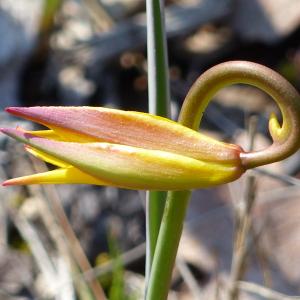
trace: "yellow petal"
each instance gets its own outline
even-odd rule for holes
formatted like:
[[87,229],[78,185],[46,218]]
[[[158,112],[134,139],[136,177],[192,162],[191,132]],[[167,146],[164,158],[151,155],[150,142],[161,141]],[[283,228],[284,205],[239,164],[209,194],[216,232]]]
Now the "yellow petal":
[[65,169],[62,168],[42,173],[35,174],[16,178],[8,180],[2,183],[3,186],[20,185],[43,184],[83,184],[106,185],[113,185],[109,183],[102,181],[79,170],[73,167],[70,167]]
[[60,141],[59,140],[64,140],[62,136],[60,136],[53,130],[42,130],[32,131],[28,131],[26,130],[27,133],[29,133],[42,137],[49,139]]
[[105,143],[83,143],[64,142],[49,140],[16,130],[12,129],[2,129],[3,132],[20,141],[31,146],[44,153],[59,160],[71,165],[82,172],[100,180],[106,182],[110,185],[132,189],[167,190],[179,190],[213,186],[219,184],[226,183],[239,177],[244,172],[240,163],[215,163],[202,161],[174,153],[156,150],[151,150],[128,146]]
[[25,145],[25,150],[34,156],[46,162],[61,168],[67,168],[71,166],[71,165],[50,155],[37,149],[32,148],[31,146]]

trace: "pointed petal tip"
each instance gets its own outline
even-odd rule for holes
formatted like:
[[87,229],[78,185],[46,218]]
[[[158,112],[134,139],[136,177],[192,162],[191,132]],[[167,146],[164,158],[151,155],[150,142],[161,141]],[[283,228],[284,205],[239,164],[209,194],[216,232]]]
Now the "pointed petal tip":
[[7,107],[3,110],[9,113],[10,111],[14,109],[14,107]]
[[5,112],[9,113],[14,114],[20,111],[21,109],[22,111],[22,107],[6,107],[5,110]]
[[1,183],[3,184],[0,184],[4,187],[11,186],[15,184],[11,181],[13,180],[7,180]]
[[[25,181],[18,178],[14,178],[16,179],[5,180],[7,181],[2,182],[2,186],[4,187],[17,186],[24,185],[37,184],[39,184],[35,182]],[[20,178],[22,178],[21,176]]]
[[15,116],[22,117],[26,118],[26,116],[29,117],[32,112],[32,108],[38,108],[36,107],[6,107],[5,110],[5,112],[9,113]]
[[0,128],[0,132],[1,132],[4,134],[25,144],[27,143],[29,139],[35,137],[35,136],[29,133],[25,132],[21,130],[9,128]]
[[62,107],[58,110],[59,107],[53,106],[33,106],[29,107],[8,107],[4,110],[8,113],[9,113],[14,116],[22,118],[38,123],[45,125],[49,123],[47,123],[50,119],[50,124],[52,119],[56,120],[55,116],[58,112],[63,111],[62,115],[66,109],[66,107]]
[[16,134],[20,132],[20,130],[11,128],[0,128],[0,132],[2,132],[2,133],[10,136],[14,134]]
[[18,177],[6,180],[3,183],[2,181],[2,186],[5,187],[10,186],[23,185],[30,184],[28,179],[30,179],[30,176],[24,176],[22,177]]
[[8,131],[9,133],[11,129],[9,128],[2,128],[4,127],[0,128],[0,132],[2,132],[4,134],[8,134]]
[[7,135],[21,133],[25,133],[23,134],[27,133],[26,130],[25,131],[22,127],[18,126],[15,128],[3,128],[5,127],[0,128],[0,132]]
[[33,175],[25,176],[9,179],[1,183],[3,187],[11,186],[24,185],[35,184],[39,183],[30,179],[33,178],[33,180],[36,176],[36,174]]

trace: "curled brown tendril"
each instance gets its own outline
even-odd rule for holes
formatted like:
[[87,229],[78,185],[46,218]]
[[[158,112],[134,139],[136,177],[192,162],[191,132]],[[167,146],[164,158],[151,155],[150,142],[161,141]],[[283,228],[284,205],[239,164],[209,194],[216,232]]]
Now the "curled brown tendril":
[[280,125],[275,115],[271,115],[269,121],[269,131],[273,142],[268,148],[258,151],[240,153],[241,162],[245,169],[251,168],[275,162],[284,159],[298,150],[300,146],[300,97],[298,93],[292,85],[280,75],[271,69],[255,63],[244,61],[231,61],[216,65],[201,75],[192,86],[186,97],[179,116],[179,122],[188,127],[198,131],[203,113],[209,103],[216,92],[226,86],[239,83],[252,85],[262,90],[272,97],[279,107],[282,115],[282,124]]

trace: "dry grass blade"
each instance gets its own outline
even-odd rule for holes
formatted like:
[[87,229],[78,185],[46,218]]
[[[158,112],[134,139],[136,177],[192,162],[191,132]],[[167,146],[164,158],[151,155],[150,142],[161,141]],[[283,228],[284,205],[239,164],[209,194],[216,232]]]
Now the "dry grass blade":
[[94,22],[101,31],[107,31],[112,28],[115,24],[115,23],[113,19],[106,10],[103,4],[98,0],[84,0],[83,3]]
[[201,299],[202,295],[202,291],[200,287],[192,273],[184,259],[181,258],[177,258],[176,262],[176,266],[178,269],[180,273],[190,290],[192,294],[194,299]]
[[[0,194],[1,199],[0,200],[0,244],[2,248],[7,248],[8,243],[7,224],[7,211],[5,202],[6,197],[3,191]],[[3,179],[5,178],[5,172],[2,166],[0,164],[0,178]]]
[[[249,243],[249,235],[251,231],[252,223],[252,218],[251,214],[255,199],[256,188],[255,185],[255,177],[250,175],[246,179],[246,183],[245,187],[244,196],[241,203],[234,206],[235,214],[235,237],[231,270],[229,288],[228,287],[227,300],[237,300],[239,297],[239,291],[238,282],[243,276],[245,272],[246,264],[249,248],[252,243]],[[257,124],[257,117],[253,117],[249,119],[249,149],[252,150],[254,146],[254,140]]]
[[254,172],[260,175],[264,175],[280,181],[291,185],[300,186],[300,180],[291,176],[285,174],[281,174],[275,173],[271,171],[267,170],[263,168],[257,168],[252,170],[252,172]]
[[[134,248],[120,255],[120,259],[122,262],[122,266],[124,267],[131,263],[132,263],[141,258],[145,256],[146,250],[146,243],[142,243]],[[104,275],[113,271],[114,265],[114,261],[110,260],[101,265],[91,269],[83,273],[82,275],[85,279],[85,280],[89,281],[96,277],[100,277]]]
[[8,212],[11,219],[18,230],[22,237],[27,243],[36,262],[38,266],[44,277],[49,289],[52,291],[56,291],[56,285],[59,279],[53,263],[48,253],[34,228],[27,219],[15,210],[11,208],[8,208]]
[[[50,213],[52,211],[68,243],[69,250],[80,269],[83,273],[87,271],[92,269],[92,268],[77,238],[69,222],[64,210],[62,206],[58,195],[54,186],[49,185],[47,186],[43,186],[44,191],[49,204]],[[107,299],[102,288],[97,279],[93,278],[89,283],[89,286],[96,300],[101,300]],[[33,160],[35,169],[38,173],[47,171],[46,165],[40,161]]]
[[247,179],[247,184],[245,194],[245,199],[246,205],[243,211],[238,213],[237,221],[236,234],[232,263],[230,279],[230,286],[228,292],[228,300],[237,300],[239,293],[238,281],[243,277],[245,271],[247,256],[249,248],[252,243],[249,243],[248,235],[250,234],[251,226],[252,222],[251,213],[255,197],[255,178],[250,175]]
[[265,287],[259,285],[254,283],[239,281],[238,283],[238,287],[243,290],[247,292],[252,293],[269,300],[300,300],[300,296],[288,296]]

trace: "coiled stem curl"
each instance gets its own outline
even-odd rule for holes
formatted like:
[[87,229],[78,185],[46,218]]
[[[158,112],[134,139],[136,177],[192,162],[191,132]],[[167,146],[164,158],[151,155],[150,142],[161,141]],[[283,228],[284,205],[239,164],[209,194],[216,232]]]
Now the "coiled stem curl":
[[273,141],[271,145],[267,148],[259,151],[247,152],[242,152],[240,155],[243,167],[247,169],[275,162],[283,159],[295,152],[300,148],[300,96],[293,86],[289,82],[276,72],[264,66],[252,62],[244,61],[231,61],[216,65],[201,75],[192,86],[184,101],[179,118],[179,122],[188,127],[198,130],[203,114],[208,104],[217,91],[229,85],[241,83],[254,86],[262,90],[272,97],[279,107],[282,115],[282,124],[280,125],[274,113],[271,115],[269,121],[269,131]]

